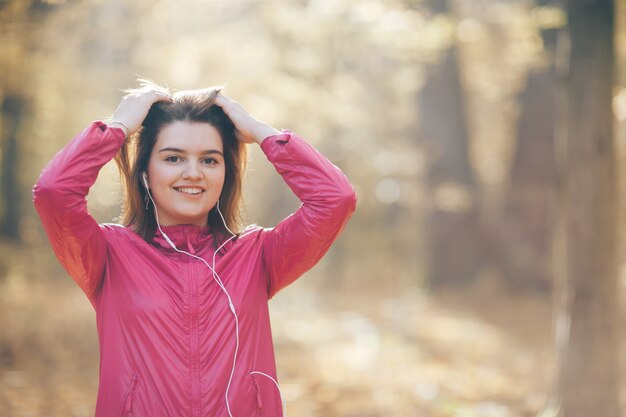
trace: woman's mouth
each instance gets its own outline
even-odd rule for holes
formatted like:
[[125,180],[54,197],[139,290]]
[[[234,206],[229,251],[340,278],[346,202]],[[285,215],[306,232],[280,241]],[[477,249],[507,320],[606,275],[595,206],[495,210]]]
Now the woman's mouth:
[[174,187],[175,190],[181,193],[188,195],[195,196],[193,195],[198,195],[204,192],[205,190],[201,188],[195,187]]

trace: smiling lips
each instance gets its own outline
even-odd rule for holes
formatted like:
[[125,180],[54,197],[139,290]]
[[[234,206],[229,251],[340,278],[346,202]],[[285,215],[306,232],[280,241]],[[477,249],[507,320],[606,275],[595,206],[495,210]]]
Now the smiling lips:
[[205,192],[205,190],[201,188],[197,187],[173,187],[175,190],[181,193],[188,195],[192,195],[192,196],[201,194],[201,193]]

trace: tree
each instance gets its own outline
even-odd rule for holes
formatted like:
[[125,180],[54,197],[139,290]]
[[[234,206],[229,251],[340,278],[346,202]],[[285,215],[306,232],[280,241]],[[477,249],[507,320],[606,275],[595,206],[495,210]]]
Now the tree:
[[28,78],[30,63],[28,53],[37,40],[37,28],[54,9],[54,6],[44,1],[31,0],[22,2],[0,2],[0,33],[4,40],[6,53],[0,57],[0,69],[5,76],[0,81],[0,123],[4,126],[0,133],[0,208],[0,236],[16,241],[20,241],[19,224],[22,214],[22,197],[19,174],[21,153],[20,132],[28,122],[31,110],[32,99],[31,82]]
[[[508,281],[519,287],[547,290],[552,288],[552,274],[550,270],[550,248],[555,215],[554,203],[556,174],[554,160],[554,139],[556,119],[556,94],[557,76],[554,61],[556,50],[558,28],[548,27],[540,32],[545,53],[550,57],[548,66],[529,71],[526,81],[526,89],[519,97],[521,112],[517,127],[516,149],[512,163],[510,179],[506,192],[503,219],[499,228],[500,254],[497,259]],[[556,7],[554,0],[538,0],[536,5]]]
[[[430,194],[443,197],[435,197],[433,201],[451,201],[450,195],[457,196],[452,200],[462,200],[465,204],[433,204],[432,210],[427,221],[430,253],[429,280],[433,286],[471,281],[478,273],[482,265],[482,243],[476,199],[477,187],[468,156],[469,142],[464,104],[464,93],[460,82],[456,46],[453,42],[443,54],[441,61],[427,68],[426,84],[418,95],[420,124],[419,135],[431,155],[432,159],[427,178]],[[426,3],[434,14],[449,14],[447,1],[434,0]]]
[[564,261],[557,276],[560,302],[558,307],[557,346],[559,356],[558,397],[561,412],[567,417],[590,416],[618,417],[617,333],[617,202],[617,176],[612,128],[612,98],[614,55],[614,0],[570,0],[568,4],[570,54],[564,73],[563,134],[558,140],[557,154],[560,186],[560,204],[562,219],[557,237]]

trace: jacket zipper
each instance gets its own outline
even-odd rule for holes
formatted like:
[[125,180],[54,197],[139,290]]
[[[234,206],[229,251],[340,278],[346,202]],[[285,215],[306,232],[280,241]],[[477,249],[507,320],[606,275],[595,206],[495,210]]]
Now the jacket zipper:
[[127,415],[132,409],[132,403],[136,387],[139,380],[139,375],[134,373],[132,379],[124,400],[121,416],[123,417]]
[[257,415],[262,417],[263,413],[262,412],[263,405],[262,401],[260,388],[256,379],[254,375],[251,375],[250,377],[256,390],[257,408]]
[[191,367],[190,371],[191,377],[191,396],[192,416],[197,417],[199,414],[199,408],[198,404],[199,398],[199,383],[198,379],[199,375],[198,366],[198,316],[198,310],[197,291],[198,293],[195,265],[194,263],[190,263],[191,291],[190,303],[191,301],[190,328],[191,336],[190,340],[191,360]]

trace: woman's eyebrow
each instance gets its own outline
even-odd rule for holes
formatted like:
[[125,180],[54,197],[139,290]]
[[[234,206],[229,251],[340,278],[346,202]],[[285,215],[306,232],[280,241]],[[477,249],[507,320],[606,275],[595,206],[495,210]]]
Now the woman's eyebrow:
[[[184,150],[179,148],[171,147],[166,147],[159,150],[159,154],[161,152],[166,152],[168,151],[182,153],[188,153]],[[203,154],[218,154],[223,156],[222,152],[216,149],[209,149],[211,150],[206,150],[200,153]]]

